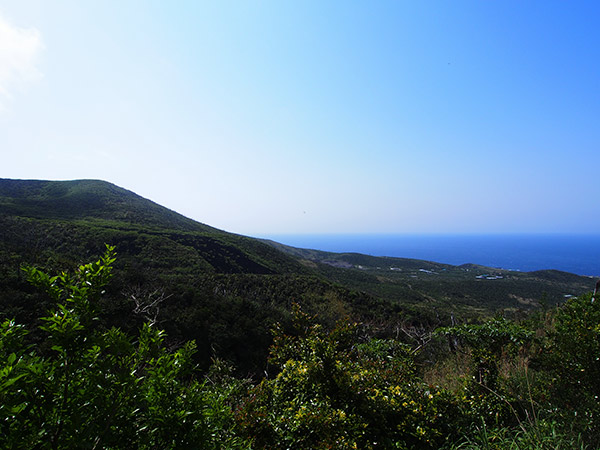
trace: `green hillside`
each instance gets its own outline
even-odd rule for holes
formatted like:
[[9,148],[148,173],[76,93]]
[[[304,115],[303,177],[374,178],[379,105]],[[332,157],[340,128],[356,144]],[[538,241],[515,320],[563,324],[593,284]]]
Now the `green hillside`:
[[[374,332],[386,335],[405,323],[438,326],[454,320],[470,320],[491,315],[498,311],[516,316],[543,303],[551,305],[593,289],[592,279],[553,271],[526,273],[510,272],[470,265],[460,267],[412,259],[375,257],[358,254],[338,254],[295,248],[225,232],[194,221],[113,184],[98,180],[50,181],[0,179],[0,266],[1,270],[0,315],[32,321],[45,306],[25,281],[20,268],[24,263],[55,272],[69,269],[101,255],[105,244],[115,245],[118,254],[116,276],[106,301],[103,321],[134,329],[150,314],[165,327],[174,342],[195,338],[200,348],[199,359],[205,364],[214,356],[222,356],[233,361],[244,370],[261,371],[270,339],[270,327],[277,321],[288,322],[291,305],[297,302],[329,326],[344,316],[362,322]],[[151,304],[158,298],[162,298],[153,311],[135,314],[133,297]]]
[[166,269],[185,268],[191,271],[225,273],[269,273],[302,271],[301,266],[292,259],[259,242],[196,222],[127,190],[103,181],[93,180],[59,181],[15,180],[0,179],[0,217],[4,231],[4,247],[39,263],[52,256],[75,259],[101,252],[106,241],[115,244],[126,259],[131,257],[148,269]]
[[427,261],[300,249],[229,233],[193,221],[111,183],[87,180],[67,182],[0,180],[0,432],[9,448],[231,448],[245,449],[388,448],[420,449],[597,448],[600,443],[598,394],[599,303],[591,298],[592,279],[558,271],[512,272],[470,264],[455,266]]
[[[374,314],[395,315],[399,308],[367,294],[355,292],[331,281],[294,258],[258,240],[222,231],[193,221],[124,189],[102,181],[39,181],[2,179],[0,183],[0,270],[0,315],[26,321],[34,320],[46,306],[25,280],[20,268],[24,263],[53,271],[68,270],[102,254],[106,243],[117,246],[117,275],[106,298],[103,320],[133,330],[151,314],[167,329],[172,342],[195,339],[199,347],[198,360],[205,365],[216,355],[233,361],[243,370],[262,371],[270,338],[270,329],[276,321],[287,322],[292,302],[303,303],[310,311],[319,312],[324,322],[332,324],[344,314],[363,319]],[[134,314],[133,296],[151,304],[157,297],[164,298],[151,313]]]
[[378,257],[355,253],[336,253],[296,248],[265,240],[269,244],[311,266],[329,279],[385,299],[415,308],[425,314],[432,309],[437,309],[438,313],[452,314],[459,317],[487,316],[499,311],[509,314],[517,314],[540,306],[540,302],[548,306],[562,303],[567,299],[594,289],[594,279],[555,270],[528,272],[509,271],[472,264],[466,264],[459,266],[406,258]]
[[0,179],[0,209],[3,215],[9,215],[42,219],[56,219],[103,220],[142,225],[150,227],[174,228],[189,231],[219,232],[214,228],[194,221],[154,203],[134,193],[107,182],[96,180],[53,181]]

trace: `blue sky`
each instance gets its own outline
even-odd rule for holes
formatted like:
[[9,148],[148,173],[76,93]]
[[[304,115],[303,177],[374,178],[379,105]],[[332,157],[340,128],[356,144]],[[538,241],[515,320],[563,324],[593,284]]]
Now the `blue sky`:
[[108,180],[204,223],[241,234],[258,235],[294,233],[582,233],[597,232],[600,221],[598,169],[600,165],[600,3],[551,1],[359,2],[201,1],[0,1],[0,177],[50,179],[94,178]]

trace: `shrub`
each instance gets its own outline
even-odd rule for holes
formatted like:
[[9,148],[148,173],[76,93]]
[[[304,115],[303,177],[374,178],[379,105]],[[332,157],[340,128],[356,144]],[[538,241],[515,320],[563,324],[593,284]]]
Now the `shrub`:
[[600,447],[600,304],[591,300],[591,293],[570,300],[556,311],[553,330],[548,333],[547,341],[539,361],[539,368],[545,372],[547,380],[545,400],[549,412],[557,416],[566,427],[582,432],[590,444]]
[[54,449],[81,448],[192,448],[207,449],[248,447],[232,433],[232,411],[225,401],[226,389],[217,390],[197,378],[191,359],[196,346],[191,341],[171,353],[164,348],[164,332],[146,323],[135,340],[118,329],[102,329],[97,318],[97,301],[110,277],[115,256],[114,248],[108,247],[100,261],[80,266],[73,274],[64,273],[52,277],[34,268],[26,268],[29,279],[47,292],[54,302],[54,306],[47,316],[41,318],[44,342],[38,346],[27,342],[27,329],[7,319],[0,327],[0,432],[3,448],[50,448]]
[[238,415],[238,420],[249,437],[254,437],[257,448],[283,449],[368,448],[438,448],[459,432],[461,413],[453,396],[442,390],[422,384],[416,376],[413,357],[408,347],[395,341],[379,340],[360,341],[355,324],[341,322],[330,333],[296,310],[296,327],[288,335],[279,328],[275,328],[270,360],[277,370],[276,376],[264,380],[251,393]]

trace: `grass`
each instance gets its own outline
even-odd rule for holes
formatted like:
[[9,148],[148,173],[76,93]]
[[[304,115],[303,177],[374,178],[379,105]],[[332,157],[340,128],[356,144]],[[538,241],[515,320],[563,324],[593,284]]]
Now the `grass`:
[[589,450],[579,435],[575,436],[559,431],[555,422],[534,419],[516,428],[501,427],[497,428],[490,428],[483,423],[474,429],[472,434],[459,443],[451,445],[447,450],[573,450]]

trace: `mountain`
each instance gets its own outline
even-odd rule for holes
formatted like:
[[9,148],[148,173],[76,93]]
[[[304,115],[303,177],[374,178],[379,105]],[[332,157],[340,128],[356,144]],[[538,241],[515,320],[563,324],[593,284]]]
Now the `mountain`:
[[150,227],[174,228],[189,231],[219,232],[215,228],[196,222],[146,199],[132,192],[107,182],[96,180],[53,181],[0,179],[0,210],[2,214],[43,219],[53,219],[104,220],[134,224],[143,224]]
[[[0,179],[0,317],[15,317],[22,322],[34,320],[47,306],[45,298],[28,285],[20,268],[24,264],[38,266],[52,273],[69,270],[78,265],[95,260],[104,252],[105,244],[115,245],[117,252],[115,276],[103,301],[103,319],[106,324],[135,329],[145,320],[155,318],[168,333],[173,343],[194,339],[198,343],[198,361],[207,366],[214,355],[235,361],[241,369],[253,372],[262,371],[271,337],[270,331],[276,322],[288,323],[292,303],[297,302],[331,324],[343,316],[364,317],[396,314],[398,308],[365,293],[358,293],[330,281],[295,258],[258,240],[220,230],[194,221],[110,183],[94,180],[60,181],[14,180]],[[147,306],[159,299],[153,311],[136,312],[136,301]]]
[[0,217],[4,231],[4,246],[12,249],[20,255],[26,254],[37,263],[57,252],[63,257],[81,258],[100,253],[105,242],[116,246],[125,257],[141,258],[148,268],[183,265],[205,271],[220,273],[274,273],[302,271],[302,267],[293,259],[255,240],[222,231],[183,216],[127,190],[103,181],[93,180],[53,181],[0,179]]
[[[276,322],[288,323],[292,303],[300,303],[308,313],[316,314],[325,325],[345,317],[362,322],[370,333],[386,334],[398,329],[399,324],[437,325],[446,323],[451,316],[461,321],[490,315],[500,310],[507,314],[516,314],[537,307],[542,299],[546,304],[560,303],[569,296],[578,295],[593,288],[593,279],[556,271],[512,272],[472,265],[456,266],[412,259],[375,257],[353,253],[333,253],[296,248],[226,232],[192,220],[118,186],[99,180],[51,181],[0,179],[0,317],[15,317],[21,321],[33,320],[46,307],[45,298],[30,288],[19,268],[24,264],[35,265],[54,273],[97,259],[103,253],[105,244],[115,245],[118,254],[114,279],[103,303],[105,324],[135,329],[146,319],[156,320],[166,330],[174,343],[194,339],[199,347],[199,363],[207,365],[211,357],[218,356],[234,361],[239,368],[253,373],[263,371],[271,329]],[[151,310],[140,308],[140,304],[155,305]]]

